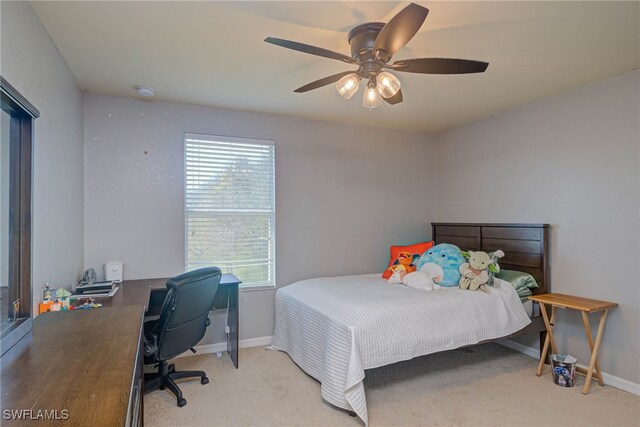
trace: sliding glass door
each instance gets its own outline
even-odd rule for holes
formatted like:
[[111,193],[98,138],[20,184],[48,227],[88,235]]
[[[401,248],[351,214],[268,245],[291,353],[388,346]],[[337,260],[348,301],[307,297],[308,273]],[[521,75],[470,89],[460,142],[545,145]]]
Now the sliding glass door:
[[32,150],[33,120],[39,115],[38,111],[0,76],[0,99],[1,103],[0,120],[0,355],[5,353],[11,347],[31,329],[32,308],[31,257],[32,183]]
[[10,253],[9,225],[10,207],[9,203],[10,181],[10,131],[11,117],[9,113],[4,110],[0,112],[1,117],[0,126],[1,139],[0,140],[0,333],[8,329],[12,322],[11,315],[9,293],[9,273]]

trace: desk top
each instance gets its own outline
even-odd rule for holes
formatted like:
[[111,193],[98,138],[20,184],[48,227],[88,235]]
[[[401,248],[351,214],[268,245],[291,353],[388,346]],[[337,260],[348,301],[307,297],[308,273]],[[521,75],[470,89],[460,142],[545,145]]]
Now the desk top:
[[[32,417],[36,416],[38,410],[57,411],[59,417],[64,409],[68,411],[68,418],[64,425],[93,425],[98,419],[102,425],[126,425],[128,405],[141,338],[143,315],[143,307],[138,305],[120,307],[68,311],[42,314],[34,319],[32,331],[2,357],[1,377],[2,393],[1,400],[3,409],[32,410]],[[61,421],[38,421],[43,425],[60,424]],[[2,420],[9,425],[15,422]]]
[[[166,289],[166,284],[167,278],[155,278],[151,279],[125,280],[119,285],[119,289],[113,297],[109,298],[96,298],[95,302],[102,304],[106,307],[112,307],[126,305],[141,305],[147,308],[150,300],[150,295],[151,291],[156,290]],[[237,285],[242,282],[232,274],[223,274],[220,283],[219,287],[228,287],[233,285]]]
[[592,299],[557,293],[551,293],[547,294],[544,294],[529,296],[529,299],[538,302],[558,307],[563,307],[590,312],[606,310],[611,308],[618,307],[617,303]]

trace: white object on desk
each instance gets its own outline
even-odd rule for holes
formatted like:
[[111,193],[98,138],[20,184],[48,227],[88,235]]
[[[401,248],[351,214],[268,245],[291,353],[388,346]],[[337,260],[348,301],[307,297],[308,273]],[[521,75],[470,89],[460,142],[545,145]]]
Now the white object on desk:
[[123,262],[119,261],[110,261],[104,264],[105,280],[114,282],[119,283],[123,281]]

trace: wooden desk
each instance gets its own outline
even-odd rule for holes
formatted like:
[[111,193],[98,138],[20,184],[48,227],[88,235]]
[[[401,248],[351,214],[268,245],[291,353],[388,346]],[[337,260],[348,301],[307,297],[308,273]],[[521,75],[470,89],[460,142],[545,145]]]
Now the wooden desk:
[[[106,307],[113,307],[127,305],[143,305],[148,315],[159,315],[159,306],[153,305],[154,301],[161,303],[164,299],[167,278],[158,278],[154,279],[126,280],[119,285],[120,288],[112,298],[95,299]],[[234,366],[238,369],[239,311],[239,285],[241,281],[235,276],[231,274],[223,274],[211,309],[228,309],[228,324],[230,331],[227,335],[227,347]]]
[[142,337],[143,307],[139,305],[45,313],[34,319],[32,330],[1,358],[2,410],[31,410],[22,421],[2,419],[3,425],[21,425],[33,423],[28,419],[37,417],[39,411],[55,412],[56,420],[39,420],[34,423],[40,425],[67,425],[71,426],[102,425],[134,426],[143,424],[143,372]]
[[[581,312],[583,323],[591,352],[591,356],[589,366],[586,371],[578,367],[577,371],[586,375],[586,379],[582,391],[583,394],[588,394],[595,368],[595,376],[601,386],[604,386],[601,370],[597,359],[597,355],[601,341],[608,310],[617,307],[618,303],[603,301],[556,293],[550,293],[530,296],[529,299],[539,303],[542,314],[546,325],[547,333],[536,374],[541,375],[545,359],[550,345],[553,353],[557,353],[557,349],[553,335],[553,328],[555,324],[557,308],[577,310]],[[588,313],[601,312],[600,319],[595,341],[593,339],[588,318]],[[547,312],[546,305],[551,306],[551,318]]]

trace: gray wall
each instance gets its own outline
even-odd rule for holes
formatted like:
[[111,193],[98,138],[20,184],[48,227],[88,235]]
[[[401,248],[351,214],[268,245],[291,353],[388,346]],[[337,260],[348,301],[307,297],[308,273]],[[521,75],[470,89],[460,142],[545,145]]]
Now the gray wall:
[[[101,267],[108,260],[122,260],[127,279],[173,276],[184,270],[184,140],[185,132],[275,140],[276,150],[276,232],[277,286],[283,286],[310,277],[382,271],[388,261],[388,245],[413,242],[428,238],[432,209],[432,153],[429,135],[397,132],[386,130],[195,106],[85,94],[85,266]],[[250,338],[272,335],[274,323],[274,290],[242,292],[240,338]],[[222,341],[219,321],[209,341]]]
[[[551,222],[551,285],[553,291],[618,302],[621,306],[610,313],[602,345],[601,362],[603,371],[640,384],[640,228],[640,169],[639,165],[640,125],[640,70],[623,76],[599,82],[436,135],[435,171],[436,183],[435,219],[445,221],[507,222]],[[578,357],[581,363],[588,363],[588,349],[580,317],[576,312],[559,311],[557,326],[557,344],[564,350]]]
[[27,2],[9,2],[1,1],[0,6],[1,21],[0,62],[0,73],[40,111],[41,116],[35,123],[33,226],[33,278],[34,304],[41,299],[42,283],[49,278],[55,285],[62,284],[69,285],[78,279],[83,266],[83,132],[82,94],[65,62]]

